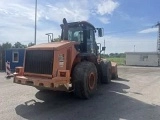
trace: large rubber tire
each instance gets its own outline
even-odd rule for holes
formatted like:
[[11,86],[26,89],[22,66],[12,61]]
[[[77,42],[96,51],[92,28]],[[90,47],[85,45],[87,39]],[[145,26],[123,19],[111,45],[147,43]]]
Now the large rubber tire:
[[51,90],[40,87],[35,87],[37,90],[45,92],[45,91],[49,91]]
[[118,74],[112,74],[112,79],[118,79]]
[[75,96],[76,96],[83,99],[89,99],[95,92],[97,88],[97,71],[96,67],[93,63],[85,61],[83,62],[82,62],[76,65],[75,67],[72,75],[73,81],[74,92]]
[[109,61],[102,61],[100,62],[101,72],[101,83],[105,84],[109,84],[111,81],[112,74],[111,71],[111,62]]

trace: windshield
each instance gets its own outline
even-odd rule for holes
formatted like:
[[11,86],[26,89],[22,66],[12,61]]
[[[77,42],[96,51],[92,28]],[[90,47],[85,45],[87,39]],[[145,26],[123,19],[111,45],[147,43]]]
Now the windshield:
[[68,40],[72,41],[81,42],[83,41],[83,32],[82,27],[72,27],[68,29]]

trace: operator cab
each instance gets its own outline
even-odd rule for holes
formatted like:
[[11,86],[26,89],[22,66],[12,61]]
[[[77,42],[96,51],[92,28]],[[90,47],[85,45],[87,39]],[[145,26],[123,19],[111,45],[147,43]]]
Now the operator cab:
[[[63,24],[61,24],[62,31],[61,36],[61,40],[65,40],[74,41],[79,43],[79,51],[83,53],[97,53],[97,44],[95,40],[95,38],[96,28],[91,24],[85,21],[76,22],[68,23],[67,22],[65,18],[63,20]],[[102,30],[101,28],[97,28],[98,32],[98,36],[101,37],[102,37]]]

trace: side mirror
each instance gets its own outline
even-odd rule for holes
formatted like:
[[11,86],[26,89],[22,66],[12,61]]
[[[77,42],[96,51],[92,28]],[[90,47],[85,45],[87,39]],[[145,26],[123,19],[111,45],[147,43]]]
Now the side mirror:
[[105,51],[106,47],[102,47],[102,51]]
[[102,29],[104,28],[98,28],[98,37],[103,37],[103,30]]

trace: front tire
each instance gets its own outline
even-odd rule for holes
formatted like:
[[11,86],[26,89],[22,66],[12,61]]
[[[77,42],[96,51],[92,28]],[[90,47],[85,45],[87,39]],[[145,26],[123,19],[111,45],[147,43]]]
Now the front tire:
[[109,84],[111,81],[112,74],[111,73],[111,63],[112,62],[108,61],[103,62],[105,61],[101,61],[100,65],[101,69],[101,83],[105,84]]
[[97,87],[97,71],[96,67],[93,63],[85,61],[85,62],[78,63],[75,67],[72,76],[73,74],[73,83],[75,97],[76,96],[80,98],[87,99],[91,97],[95,92]]

